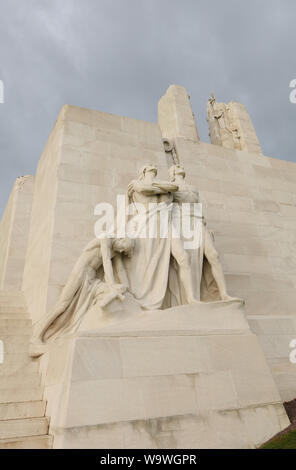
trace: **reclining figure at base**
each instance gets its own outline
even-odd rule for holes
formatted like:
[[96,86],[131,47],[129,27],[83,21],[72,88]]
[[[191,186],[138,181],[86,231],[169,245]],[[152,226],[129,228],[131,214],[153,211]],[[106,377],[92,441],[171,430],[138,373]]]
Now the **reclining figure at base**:
[[96,305],[103,308],[115,299],[123,300],[125,291],[127,290],[128,282],[125,276],[125,271],[122,265],[121,255],[131,256],[133,248],[133,240],[127,239],[96,238],[87,244],[74,266],[67,282],[63,289],[59,299],[57,303],[47,316],[38,323],[31,341],[30,348],[30,356],[37,357],[43,354],[46,349],[47,342],[61,335],[74,333],[78,328],[85,314],[91,306]]

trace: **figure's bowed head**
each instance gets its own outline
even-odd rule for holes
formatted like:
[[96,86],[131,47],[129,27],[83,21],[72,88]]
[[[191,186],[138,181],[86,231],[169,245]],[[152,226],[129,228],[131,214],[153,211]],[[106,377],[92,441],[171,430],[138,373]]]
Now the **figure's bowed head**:
[[146,164],[145,167],[144,165],[140,171],[139,179],[153,180],[157,175],[158,172],[156,167],[154,165],[150,164]]
[[112,247],[114,251],[125,255],[129,257],[133,256],[132,255],[135,243],[133,239],[126,237],[124,238],[115,238],[112,243]]

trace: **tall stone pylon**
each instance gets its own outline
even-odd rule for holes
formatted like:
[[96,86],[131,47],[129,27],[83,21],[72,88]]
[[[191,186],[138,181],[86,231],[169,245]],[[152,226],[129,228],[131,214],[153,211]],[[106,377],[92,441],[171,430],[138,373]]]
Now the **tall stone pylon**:
[[192,111],[189,96],[186,90],[183,86],[175,85],[171,85],[167,90],[164,96],[160,100],[158,104],[158,120],[161,131],[164,138],[174,139],[179,137],[196,142],[200,141],[194,115]]

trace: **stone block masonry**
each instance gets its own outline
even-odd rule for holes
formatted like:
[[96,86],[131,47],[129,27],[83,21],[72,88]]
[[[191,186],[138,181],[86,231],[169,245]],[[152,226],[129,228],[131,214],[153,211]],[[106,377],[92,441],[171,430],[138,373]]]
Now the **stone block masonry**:
[[[158,167],[160,178],[167,178],[167,169],[173,162],[169,153],[165,152],[162,139],[169,139],[175,148],[179,161],[185,168],[188,182],[199,189],[208,226],[214,233],[215,243],[220,255],[230,295],[246,299],[245,309],[253,339],[257,336],[277,387],[270,389],[279,391],[280,399],[276,400],[279,413],[261,408],[250,414],[246,411],[242,411],[252,429],[264,422],[278,423],[277,419],[283,419],[280,401],[290,401],[296,397],[296,366],[289,361],[289,341],[296,336],[296,164],[265,156],[245,106],[237,102],[215,103],[210,126],[212,143],[205,143],[200,141],[188,94],[184,87],[172,85],[159,102],[159,123],[151,123],[67,105],[62,108],[40,159],[35,177],[31,176],[16,181],[0,226],[0,289],[7,291],[23,291],[31,320],[35,324],[53,307],[82,248],[94,236],[95,204],[102,202],[114,203],[117,194],[124,194],[127,186],[144,164],[153,163]],[[228,370],[223,368],[214,375],[196,378],[196,390],[207,390],[218,384],[225,392],[223,406],[232,406],[235,399]],[[183,446],[188,437],[187,426],[202,430],[190,416],[191,410],[181,410],[186,419],[163,418],[163,430],[158,445],[165,444],[171,428],[178,427],[180,442]],[[225,413],[221,419],[221,410],[213,418],[220,445],[226,445],[219,433],[229,423],[229,433],[241,432],[241,423],[233,419],[233,411]],[[185,369],[176,371],[175,389],[184,388],[191,394],[187,377],[183,381],[179,378],[190,373],[191,363],[187,356],[181,362]],[[242,366],[241,377],[235,379],[242,388],[239,392],[244,398],[253,386]],[[138,428],[148,439],[154,422],[142,422],[143,414],[131,411],[131,416],[140,416]],[[127,425],[120,424],[117,428],[111,422],[108,429],[119,437]],[[163,361],[171,347],[163,339],[158,341],[158,347],[164,350]],[[200,401],[209,399],[219,408],[218,397],[201,393]],[[266,383],[257,389],[259,403],[266,390]],[[252,445],[246,436],[233,445]],[[96,437],[96,431],[87,426],[85,435]],[[120,347],[133,347],[133,343],[123,339]],[[17,339],[12,344],[21,351],[23,343]],[[138,365],[130,361],[126,367],[131,370]],[[117,362],[110,360],[115,375]],[[142,352],[146,342],[136,345]],[[100,339],[95,347],[102,348],[103,343]],[[155,385],[151,379],[149,386],[153,392]],[[105,434],[101,442],[109,442]],[[49,408],[48,414],[54,414],[55,410]],[[75,419],[71,425],[75,434]],[[151,358],[150,366],[157,367]],[[167,390],[167,383],[163,383],[163,390]],[[149,352],[154,350],[149,342]],[[57,392],[52,387],[52,397]],[[182,347],[179,351],[182,359]]]

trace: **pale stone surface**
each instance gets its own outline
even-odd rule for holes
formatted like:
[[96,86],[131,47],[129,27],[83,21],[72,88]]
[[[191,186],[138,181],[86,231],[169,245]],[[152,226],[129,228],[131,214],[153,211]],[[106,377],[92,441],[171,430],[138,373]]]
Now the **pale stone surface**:
[[[97,426],[90,426],[78,428],[67,428],[64,435],[54,439],[58,447],[72,448],[74,444],[78,448],[144,448],[149,449],[162,448],[167,449],[179,447],[185,449],[195,448],[199,449],[228,448],[254,448],[254,442],[260,442],[262,438],[266,440],[277,431],[280,422],[282,418],[281,405],[279,411],[276,405],[239,410],[239,412],[230,410],[221,412],[212,411],[206,414],[179,416],[146,420],[141,420]],[[210,443],[208,438],[209,434],[211,438]]]
[[17,178],[12,189],[8,203],[0,223],[0,257],[1,261],[0,272],[0,289],[11,290],[16,290],[21,289],[23,278],[23,274],[25,262],[25,258],[30,222],[30,217],[32,204],[34,184],[34,176],[29,175]]
[[296,381],[295,364],[290,362],[289,356],[292,349],[289,347],[291,340],[295,339],[296,320],[295,316],[262,316],[261,315],[249,317],[249,323],[253,332],[257,335],[266,357],[273,373],[273,376],[280,392],[281,396],[284,401],[289,401],[294,399],[296,391]]
[[[249,315],[295,315],[295,294],[296,266],[294,256],[295,230],[296,164],[262,156],[255,133],[244,106],[237,103],[229,103],[233,110],[232,116],[241,126],[242,143],[246,143],[240,147],[245,150],[226,149],[221,146],[192,142],[175,134],[169,137],[174,138],[180,160],[190,177],[189,182],[198,187],[205,206],[205,212],[209,225],[214,231],[216,244],[222,256],[222,262],[226,275],[230,294],[239,296],[246,299],[246,310]],[[289,362],[287,338],[275,334],[273,342],[277,351],[277,345],[283,344],[286,356],[284,360],[286,365],[285,373],[279,373],[276,369],[271,357],[269,361],[284,401],[296,396],[295,380],[296,370]],[[261,343],[269,357],[269,342],[266,337]],[[296,329],[293,325],[288,333],[296,339]],[[263,322],[260,339],[267,322]]]
[[50,448],[52,439],[48,435],[48,420],[45,416],[46,403],[43,399],[43,389],[41,385],[41,377],[39,373],[39,364],[29,357],[29,341],[32,334],[32,323],[29,317],[24,297],[22,292],[0,291],[0,337],[4,347],[4,362],[0,364],[0,449],[7,448]]
[[[159,125],[71,106],[63,107],[38,167],[24,276],[19,261],[24,256],[25,244],[12,244],[8,234],[14,222],[12,196],[1,224],[0,245],[1,260],[10,246],[11,265],[1,264],[0,277],[7,276],[11,281],[9,288],[16,290],[22,277],[31,317],[34,323],[54,306],[83,247],[93,238],[94,206],[101,201],[114,202],[116,193],[124,194],[126,186],[143,164],[149,162],[159,167],[161,178],[167,178],[167,167],[174,163],[169,153],[164,152],[162,137],[169,137],[177,149],[178,159],[185,168],[189,183],[198,188],[203,204],[209,228],[214,231],[216,246],[220,254],[229,293],[246,299],[246,309],[252,330],[259,338],[283,400],[289,400],[296,397],[295,366],[289,362],[287,341],[296,337],[295,316],[296,254],[295,248],[296,164],[266,157],[262,154],[244,106],[236,102],[231,105],[245,143],[242,150],[199,142],[187,92],[183,87],[173,86],[161,101],[159,108]],[[238,433],[241,446],[248,446],[250,429],[256,428],[263,439],[265,427],[271,434],[277,431],[277,420],[286,419],[282,412],[261,404],[247,416],[240,413],[240,418],[232,411],[223,414],[222,425],[220,411],[197,417],[170,417],[156,423],[154,419],[137,421],[135,433],[128,423],[80,428],[79,446],[109,445],[112,436],[114,446],[125,447],[129,445],[150,447],[172,445],[170,428],[174,428],[181,446],[211,446],[205,437],[209,428],[213,445],[224,446],[229,433],[234,433],[243,418],[245,433]],[[199,374],[204,364],[207,375],[203,378],[207,384],[214,379],[233,401],[232,387],[238,383],[245,403],[249,402],[248,391],[255,381],[254,394],[260,400],[268,382],[264,375],[262,380],[254,371],[241,376],[238,370],[228,382],[227,363],[235,365],[233,356],[240,358],[240,347],[232,334],[232,345],[219,340],[213,337],[212,353],[223,362],[217,376],[211,376],[210,361],[204,340],[199,342],[196,370],[184,344],[187,339],[195,352],[191,336],[186,334],[185,339],[169,339],[163,334],[163,344],[155,340],[163,355],[163,365],[151,354],[151,363],[146,362],[142,369],[160,375],[166,367],[171,370],[170,356],[164,351],[171,350],[173,344],[182,349],[181,362],[176,361],[177,375]],[[21,378],[36,371],[36,365],[24,353],[25,342],[11,337],[31,334],[31,323],[10,309],[0,314],[0,330],[12,347],[21,348],[13,353],[8,351],[5,363],[0,366],[0,377],[16,374]],[[100,373],[114,376],[124,369],[118,363],[118,343],[110,340],[107,350],[114,359],[112,367],[94,364],[85,369],[88,347],[95,354],[105,350],[103,342],[95,346],[94,340],[88,336],[85,349],[77,363],[76,377],[81,373],[86,381]],[[59,379],[65,372],[63,367],[50,367],[51,385],[47,387],[47,395],[53,397],[59,393]],[[131,336],[122,340],[120,348],[126,354],[138,347],[136,338]],[[30,210],[15,225],[17,238],[29,226]],[[132,362],[130,352],[123,373],[132,374],[140,373],[137,361]],[[213,323],[218,332],[221,326],[219,317],[214,315],[202,328],[208,336]],[[57,438],[57,445],[72,446],[76,433],[75,428],[68,431],[63,443]],[[140,349],[146,358],[152,346],[149,337]],[[71,357],[71,350],[66,343],[63,352]],[[46,373],[47,364],[44,359],[41,370]],[[49,408],[49,416],[57,412]],[[10,301],[7,296],[5,301],[9,308]],[[225,433],[215,431],[224,427]],[[24,191],[21,195],[29,203]],[[224,351],[220,359],[219,348]]]
[[166,92],[166,93],[160,100],[158,104],[159,123],[163,137],[168,138],[182,137],[188,139],[198,142],[199,138],[194,116],[191,107],[188,93],[184,87],[176,85],[171,85]]
[[52,244],[51,240],[54,223],[54,213],[56,205],[58,163],[60,160],[60,148],[64,130],[63,125],[65,109],[63,108],[60,113],[53,130],[46,145],[38,165],[35,180],[35,189],[34,193],[30,227],[23,283],[22,287],[25,293],[30,313],[33,321],[36,321],[36,316],[45,310],[50,261],[52,253]]
[[0,440],[0,449],[48,449],[52,448],[52,436],[42,435],[44,436],[34,436],[18,438],[9,438]]
[[[292,316],[295,320],[295,302],[296,270],[294,245],[296,241],[295,234],[295,222],[293,218],[296,192],[296,168],[295,164],[269,158],[262,155],[224,148],[219,146],[191,142],[178,138],[177,143],[180,156],[189,176],[189,182],[199,188],[209,226],[214,230],[216,246],[221,254],[221,260],[226,276],[229,293],[245,299],[247,312],[250,317],[261,315],[282,316],[277,323],[285,322],[285,316]],[[259,336],[264,352],[265,351],[283,400],[289,400],[296,396],[295,378],[296,372],[295,366],[289,364],[289,338],[296,338],[296,332],[294,320],[291,325],[287,337],[275,332],[271,343],[271,338],[265,338],[266,321],[262,320]],[[276,357],[285,361],[286,367],[285,372],[278,372],[273,361]],[[274,347],[273,358],[270,354]]]
[[[142,207],[142,216],[138,233],[128,236],[128,229],[124,227],[124,233],[119,236],[118,232],[110,234],[111,229],[107,227],[85,246],[75,264],[56,304],[52,310],[37,322],[30,346],[30,355],[37,358],[44,353],[49,342],[60,336],[73,334],[80,329],[95,328],[94,323],[100,327],[100,319],[95,320],[95,315],[101,316],[102,326],[116,311],[118,320],[131,312],[135,315],[141,315],[142,310],[164,309],[175,305],[198,304],[202,310],[203,306],[199,301],[219,300],[226,301],[236,300],[227,294],[225,279],[218,253],[214,245],[213,238],[206,226],[203,216],[196,211],[199,201],[198,190],[185,182],[185,169],[179,165],[173,165],[169,170],[170,181],[157,179],[157,166],[147,163],[141,170],[138,179],[133,179],[129,184],[127,190],[127,203],[132,207]],[[128,220],[130,210],[126,207],[113,214],[123,222],[135,223],[136,218]],[[194,227],[194,234],[189,255],[186,249],[188,242],[184,233],[190,222]],[[162,233],[161,226],[163,218],[167,218],[166,233]],[[155,229],[154,236],[149,233],[152,223]],[[90,313],[96,310],[90,324]]]
[[[281,404],[279,395],[256,337],[250,331],[240,302],[219,302],[206,304],[182,306],[162,311],[148,312],[141,316],[95,330],[82,332],[77,338],[68,339],[66,344],[59,338],[44,358],[52,365],[47,369],[53,371],[58,358],[61,363],[61,348],[68,348],[63,371],[54,378],[44,375],[45,391],[51,413],[51,432],[55,436],[54,447],[129,448],[133,447],[160,448],[202,448],[215,447],[248,448],[256,446],[287,425],[288,421]],[[210,327],[216,323],[211,314],[220,316],[220,330]]]
[[230,148],[247,151],[248,152],[256,152],[261,153],[261,149],[251,120],[244,105],[236,102],[230,102],[229,104],[217,103],[213,94],[212,94],[208,101],[207,111],[211,143],[215,145],[220,145],[226,148]]
[[42,435],[47,434],[48,428],[48,419],[44,417],[45,418],[33,418],[10,420],[0,420],[0,439],[4,439],[15,437],[25,437],[37,435]]
[[[128,183],[134,176],[135,169],[139,170],[147,160],[157,165],[160,171],[160,175],[165,174],[166,164],[159,125],[71,106],[64,106],[61,112],[38,165],[26,265],[23,287],[34,323],[47,311],[54,306],[77,258],[83,247],[94,235],[94,225],[96,221],[94,210],[96,204],[103,201],[115,203],[116,193],[124,194]],[[60,247],[67,244],[67,249],[63,252]],[[32,282],[37,277],[38,283]]]
[[44,416],[45,412],[45,401],[32,401],[30,402],[19,402],[4,404],[0,404],[0,420],[5,419],[5,420],[12,419],[30,418]]
[[[201,232],[200,246],[196,249],[192,250],[190,257],[190,262],[191,276],[187,276],[186,281],[184,278],[183,285],[187,286],[186,290],[191,294],[190,298],[195,298],[203,300],[230,300],[231,298],[227,292],[224,274],[218,253],[214,244],[213,236],[206,227],[205,216],[201,213],[202,221],[200,225],[200,234]],[[169,172],[172,182],[178,186],[178,191],[173,194],[173,201],[179,205],[181,215],[182,212],[182,204],[196,204],[201,202],[197,188],[187,183],[185,179],[186,174],[184,169],[180,164],[170,167]],[[202,276],[207,276],[217,285],[212,296],[202,295]],[[193,226],[198,221],[197,217],[191,216],[190,220]],[[197,278],[198,287],[194,289],[194,283],[191,279]],[[189,289],[191,282],[192,284],[191,293]],[[208,266],[208,273],[205,272]],[[207,263],[204,262],[206,258]],[[174,216],[173,221],[174,224]]]
[[[115,263],[115,258],[117,258],[117,262],[122,262],[121,256],[127,256],[132,254],[134,244],[132,240],[126,239],[121,240],[110,238],[99,239],[95,238],[89,243],[86,246],[75,264],[67,282],[57,303],[53,310],[35,326],[35,333],[31,341],[30,353],[32,357],[37,357],[41,355],[46,342],[57,335],[73,333],[78,329],[84,316],[94,303],[100,309],[106,308],[113,301],[117,299],[123,300],[128,286],[115,282],[115,274],[112,263]],[[102,269],[101,277],[97,277],[97,270]]]

